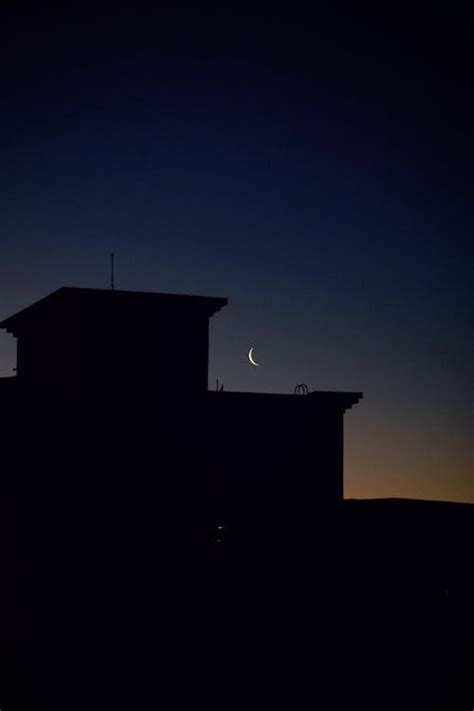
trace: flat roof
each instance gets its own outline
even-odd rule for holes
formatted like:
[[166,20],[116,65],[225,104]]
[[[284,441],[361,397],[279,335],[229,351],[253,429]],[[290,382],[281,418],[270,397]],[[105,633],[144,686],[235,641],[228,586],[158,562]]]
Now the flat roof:
[[258,405],[259,402],[267,404],[270,402],[278,403],[289,402],[294,402],[306,406],[311,406],[332,407],[339,409],[347,410],[363,398],[363,392],[345,391],[325,391],[321,390],[311,391],[306,394],[282,393],[270,393],[235,391],[221,391],[209,390],[208,394],[217,400],[237,403],[246,401]]
[[228,303],[227,298],[152,292],[86,288],[72,287],[62,287],[0,322],[0,327],[15,335],[17,331],[31,324],[39,321],[51,314],[65,313],[72,311],[86,315],[93,315],[96,310],[113,308],[116,314],[120,315],[121,310],[126,318],[133,318],[134,313],[150,313],[156,311],[162,312],[197,314],[210,317]]

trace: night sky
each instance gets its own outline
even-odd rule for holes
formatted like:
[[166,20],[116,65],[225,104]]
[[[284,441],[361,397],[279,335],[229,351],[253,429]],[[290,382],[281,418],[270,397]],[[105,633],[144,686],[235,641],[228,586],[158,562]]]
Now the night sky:
[[[109,287],[109,252],[115,252],[116,288],[224,296],[230,304],[211,321],[210,388],[218,377],[227,389],[291,393],[297,383],[307,382],[309,389],[362,390],[365,398],[346,414],[345,493],[347,497],[397,496],[474,502],[472,455],[472,217],[472,89],[467,60],[470,43],[466,18],[425,12],[385,15],[380,10],[303,11],[293,4],[286,9],[211,8],[95,11],[2,11],[0,319],[62,286]],[[15,340],[0,332],[0,376],[10,376],[15,363]],[[251,345],[262,368],[252,368],[245,356]]]

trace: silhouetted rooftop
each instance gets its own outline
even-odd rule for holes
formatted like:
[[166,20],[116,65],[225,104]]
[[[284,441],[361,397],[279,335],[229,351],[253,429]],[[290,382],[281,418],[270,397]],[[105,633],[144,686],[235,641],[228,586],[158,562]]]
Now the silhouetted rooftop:
[[82,317],[95,316],[103,309],[113,309],[116,315],[123,317],[125,323],[137,314],[142,316],[164,313],[200,315],[210,317],[228,303],[226,298],[161,293],[68,287],[61,288],[0,322],[0,326],[15,335],[17,330],[57,313],[69,312]]
[[306,395],[297,395],[293,393],[268,393],[236,391],[229,391],[219,392],[210,390],[208,395],[212,398],[216,398],[217,401],[224,400],[232,401],[235,404],[242,402],[250,402],[256,405],[263,400],[267,406],[270,402],[295,402],[301,405],[305,404],[309,406],[319,405],[328,408],[334,408],[342,410],[347,410],[362,399],[363,393],[359,392],[345,391],[329,391],[321,390],[311,391]]

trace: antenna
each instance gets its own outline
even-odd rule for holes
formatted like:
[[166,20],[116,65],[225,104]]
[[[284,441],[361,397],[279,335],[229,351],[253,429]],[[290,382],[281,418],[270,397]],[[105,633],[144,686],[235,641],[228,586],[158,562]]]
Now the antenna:
[[110,256],[111,256],[111,290],[114,290],[114,253],[112,252]]

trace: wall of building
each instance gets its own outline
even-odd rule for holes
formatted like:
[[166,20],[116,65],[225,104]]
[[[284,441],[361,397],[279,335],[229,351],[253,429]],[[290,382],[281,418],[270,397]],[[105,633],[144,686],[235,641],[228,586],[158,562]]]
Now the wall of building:
[[208,383],[208,318],[201,316],[184,317],[178,318],[161,318],[152,323],[134,320],[130,325],[116,320],[111,322],[52,319],[41,323],[41,328],[32,326],[19,332],[17,373],[20,377],[106,380],[145,379],[158,383],[163,389],[177,391],[206,392]]

